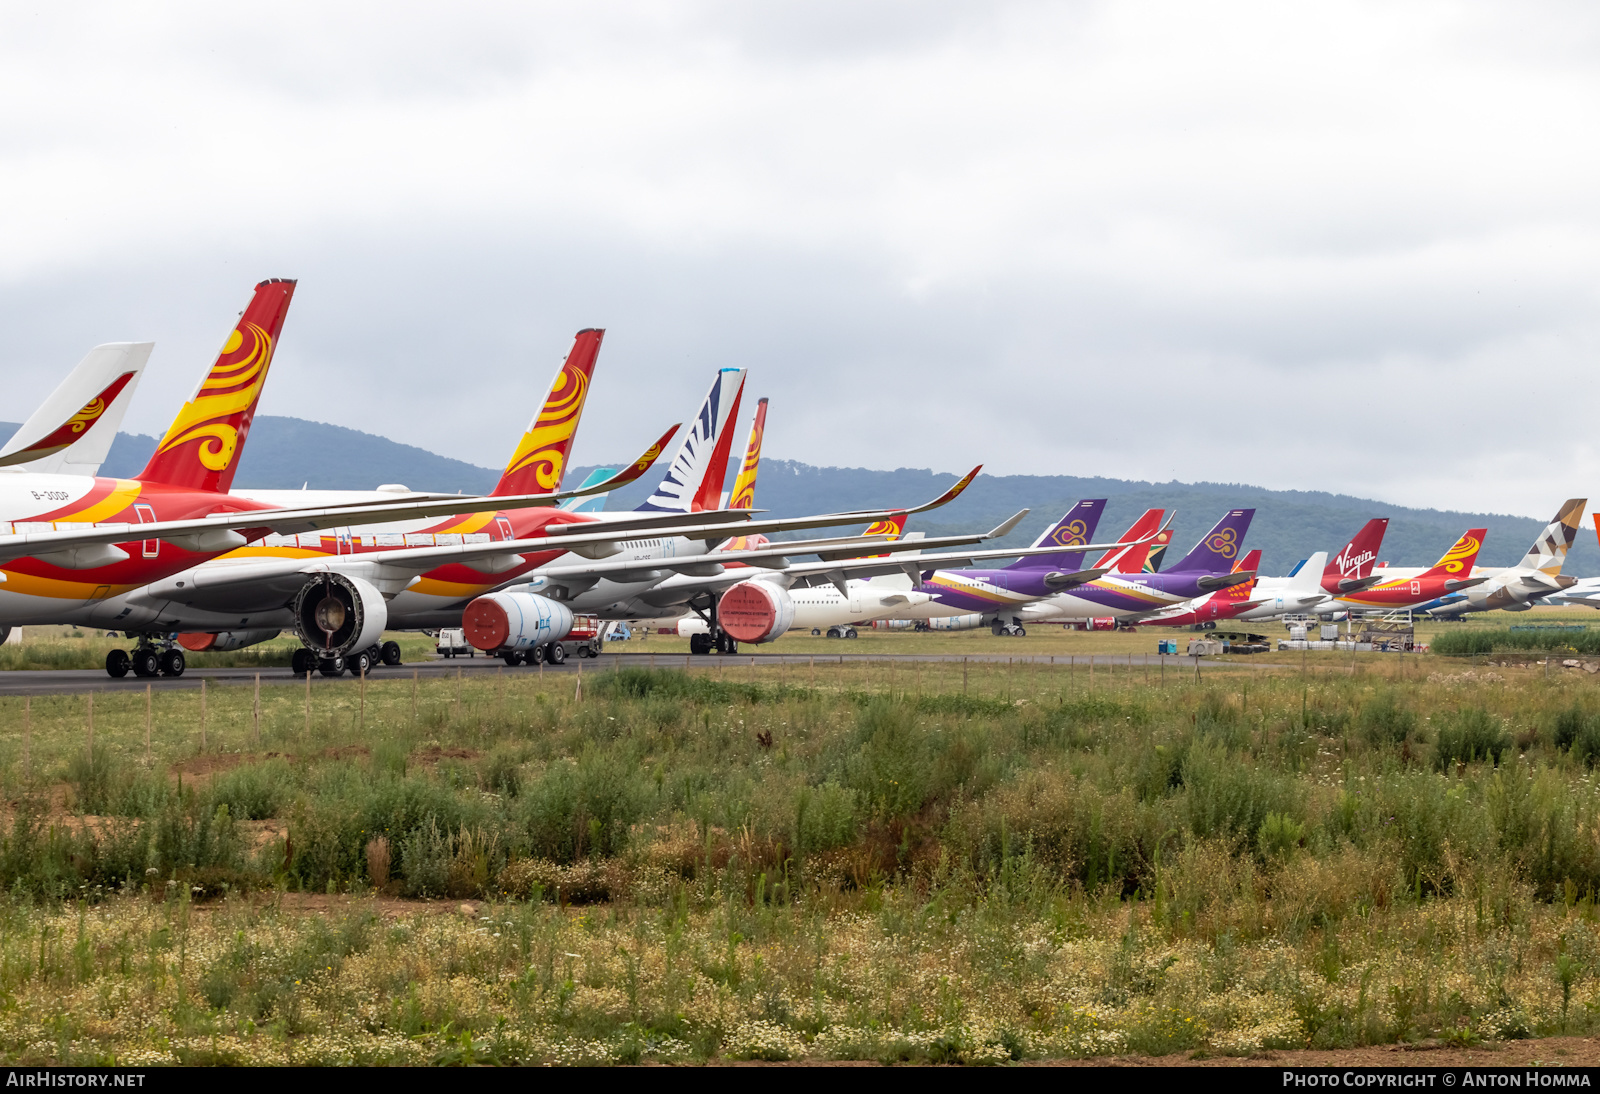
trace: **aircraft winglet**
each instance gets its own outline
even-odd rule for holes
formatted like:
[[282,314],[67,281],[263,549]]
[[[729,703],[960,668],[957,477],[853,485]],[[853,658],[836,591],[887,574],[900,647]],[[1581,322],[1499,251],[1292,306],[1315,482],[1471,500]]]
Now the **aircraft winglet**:
[[930,502],[905,511],[909,514],[918,513],[940,507],[955,499],[966,489],[981,471],[983,465],[978,465],[941,495]]
[[672,426],[634,461],[616,475],[603,481],[582,486],[576,489],[549,495],[552,500],[587,496],[587,495],[616,489],[642,477],[661,456],[666,446],[681,427],[680,423]]
[[[1015,514],[1007,520],[990,531],[985,538],[998,538],[1007,535],[1031,511],[1025,508]],[[964,482],[969,480],[977,473],[975,469]],[[964,487],[964,483],[957,485]]]

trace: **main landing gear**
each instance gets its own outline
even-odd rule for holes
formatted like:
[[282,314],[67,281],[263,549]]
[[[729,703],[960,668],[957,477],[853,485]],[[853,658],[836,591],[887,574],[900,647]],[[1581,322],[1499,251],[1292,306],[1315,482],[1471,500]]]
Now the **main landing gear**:
[[368,674],[380,665],[397,666],[402,663],[401,650],[397,642],[391,640],[345,656],[321,657],[313,650],[303,647],[295,650],[291,659],[291,668],[294,676],[303,677],[315,671],[327,677],[337,677],[347,672],[358,677]]
[[121,649],[113,649],[107,654],[105,665],[108,675],[114,678],[123,678],[131,671],[137,678],[152,678],[159,676],[175,678],[182,676],[186,668],[185,654],[169,639],[153,640],[149,635],[140,635],[135,649],[131,652]]
[[995,636],[1026,637],[1026,630],[1019,622],[1003,623],[996,619],[991,625],[991,633]]
[[714,651],[719,654],[734,654],[738,652],[738,645],[736,640],[720,628],[717,613],[720,598],[717,594],[707,593],[704,597],[689,601],[688,607],[708,625],[709,633],[690,635],[690,651],[692,655],[708,655]]

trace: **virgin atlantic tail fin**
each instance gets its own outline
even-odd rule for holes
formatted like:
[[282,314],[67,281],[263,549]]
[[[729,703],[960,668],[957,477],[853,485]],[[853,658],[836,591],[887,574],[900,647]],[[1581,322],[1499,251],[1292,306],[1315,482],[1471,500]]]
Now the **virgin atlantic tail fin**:
[[1254,514],[1254,509],[1231,510],[1200,540],[1190,553],[1172,567],[1172,571],[1185,572],[1196,571],[1214,573],[1226,573],[1232,570]]
[[1012,563],[1007,569],[1047,569],[1069,571],[1081,570],[1085,551],[1071,549],[1092,542],[1106,499],[1079,500],[1054,526],[1045,531],[1031,546],[1035,548],[1055,545],[1064,549],[1059,553],[1024,557]]
[[1388,524],[1388,518],[1375,518],[1368,521],[1362,528],[1328,564],[1323,571],[1321,585],[1324,591],[1336,595],[1356,589],[1370,577]]
[[492,494],[496,496],[558,492],[586,400],[604,331],[591,328],[578,332],[572,347],[559,368],[543,403],[520,440]]
[[93,348],[0,450],[0,466],[24,466],[31,472],[94,476],[105,459],[131,401],[154,343],[110,343]]
[[254,296],[193,396],[185,404],[137,479],[191,489],[224,492],[230,489],[296,284],[292,279],[271,279],[257,284]]
[[719,372],[691,426],[656,490],[637,510],[668,512],[698,512],[716,508],[721,499],[733,434],[746,373],[744,369],[724,369]]
[[730,509],[754,509],[754,493],[759,467],[768,404],[769,400],[764,397],[758,400],[757,409],[751,428],[743,461],[726,505]]

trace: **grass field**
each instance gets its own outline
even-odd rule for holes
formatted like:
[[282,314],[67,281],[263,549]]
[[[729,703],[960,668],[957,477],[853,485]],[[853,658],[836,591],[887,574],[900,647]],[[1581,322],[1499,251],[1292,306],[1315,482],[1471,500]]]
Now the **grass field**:
[[1051,664],[863,662],[751,666],[747,659],[616,673],[589,662],[580,680],[522,669],[414,681],[402,673],[328,687],[262,686],[198,691],[86,695],[0,700],[0,994],[0,1053],[10,1062],[598,1062],[821,1058],[981,1063],[1112,1053],[1225,1055],[1435,1039],[1465,1045],[1592,1030],[1600,1018],[1600,789],[1600,676],[1514,657],[1274,655],[1205,675],[1064,664],[1073,652],[1146,652],[1159,634],[881,635],[823,647],[860,652],[1051,653]]

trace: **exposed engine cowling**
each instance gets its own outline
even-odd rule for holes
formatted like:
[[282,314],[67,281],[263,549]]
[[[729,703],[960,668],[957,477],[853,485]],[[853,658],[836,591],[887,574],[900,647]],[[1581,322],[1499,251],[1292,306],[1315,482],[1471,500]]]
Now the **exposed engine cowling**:
[[378,642],[387,625],[387,603],[378,589],[365,580],[333,572],[313,576],[296,594],[292,602],[295,632],[307,648],[322,657],[333,658],[368,648]]
[[751,580],[732,585],[722,596],[717,606],[717,620],[722,630],[740,643],[762,643],[772,641],[784,634],[793,623],[796,608],[787,590],[768,582]]
[[984,615],[976,613],[944,617],[934,617],[927,620],[928,628],[935,631],[956,631],[974,629],[984,625]]
[[281,632],[278,628],[268,629],[253,629],[218,632],[194,632],[179,634],[178,644],[192,652],[226,652],[239,649],[276,638]]
[[542,596],[521,592],[497,592],[481,596],[472,601],[463,612],[462,628],[469,643],[478,650],[488,651],[524,650],[564,638],[573,627],[573,613],[566,605]]

